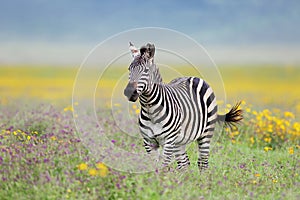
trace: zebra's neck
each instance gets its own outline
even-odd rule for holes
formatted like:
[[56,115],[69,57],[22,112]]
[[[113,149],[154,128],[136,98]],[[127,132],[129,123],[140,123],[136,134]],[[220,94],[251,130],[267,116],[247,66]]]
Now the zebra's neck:
[[151,107],[157,104],[157,100],[161,98],[160,95],[162,95],[161,89],[162,91],[163,85],[162,78],[158,68],[155,64],[153,64],[150,69],[150,74],[148,83],[147,88],[140,96],[140,103],[142,108],[143,106],[145,110],[147,106],[147,108],[149,112],[149,107]]
[[152,89],[148,91],[139,96],[141,107],[147,114],[151,114],[150,112],[151,108],[155,107],[160,104],[162,99],[163,99],[163,91],[164,89],[162,84],[160,83],[154,83],[151,88]]
[[155,65],[157,64],[152,64],[152,66],[150,68],[149,86],[150,89],[153,85],[154,84],[160,84],[162,83],[162,79],[161,75],[159,71],[159,68]]

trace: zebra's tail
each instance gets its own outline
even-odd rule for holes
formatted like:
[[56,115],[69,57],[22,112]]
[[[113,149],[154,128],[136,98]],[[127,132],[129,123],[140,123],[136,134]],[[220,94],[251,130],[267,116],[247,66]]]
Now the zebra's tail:
[[229,112],[227,114],[223,115],[218,115],[217,120],[219,122],[225,122],[225,125],[228,125],[230,128],[235,127],[235,123],[236,123],[240,122],[243,118],[243,112],[239,107],[241,103],[242,102],[238,102],[235,106],[233,106]]

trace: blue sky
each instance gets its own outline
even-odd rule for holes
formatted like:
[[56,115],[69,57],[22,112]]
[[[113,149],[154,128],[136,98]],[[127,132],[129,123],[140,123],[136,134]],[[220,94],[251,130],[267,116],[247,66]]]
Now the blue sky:
[[[269,50],[276,48],[277,53],[272,56],[278,57],[283,46],[284,52],[281,57],[287,56],[286,62],[290,59],[297,62],[297,50],[300,45],[300,1],[267,0],[229,1],[214,0],[200,1],[159,0],[145,1],[127,1],[65,0],[55,0],[51,1],[41,0],[13,0],[11,1],[2,1],[0,9],[0,63],[37,62],[50,62],[54,60],[64,63],[78,62],[74,57],[83,58],[89,49],[113,34],[130,29],[149,26],[169,28],[182,32],[190,36],[213,52],[216,57],[220,56],[226,58],[226,50],[239,52],[250,53],[257,47],[272,59]],[[287,48],[292,50],[291,54],[286,53]],[[60,56],[56,56],[54,52],[59,52]],[[69,56],[61,56],[65,52]],[[47,56],[52,53],[52,57]],[[255,54],[251,56],[255,59]]]

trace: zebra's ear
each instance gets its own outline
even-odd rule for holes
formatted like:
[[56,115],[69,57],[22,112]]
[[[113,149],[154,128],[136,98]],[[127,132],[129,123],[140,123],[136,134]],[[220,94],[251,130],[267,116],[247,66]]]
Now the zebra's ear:
[[147,59],[149,60],[151,59],[153,60],[155,52],[155,48],[154,44],[151,44],[150,43],[146,44],[147,45],[141,47],[140,50],[140,52],[141,56],[142,56]]
[[131,41],[130,43],[129,41],[129,49],[131,52],[132,57],[135,58],[138,54],[139,56],[139,51],[138,50]]

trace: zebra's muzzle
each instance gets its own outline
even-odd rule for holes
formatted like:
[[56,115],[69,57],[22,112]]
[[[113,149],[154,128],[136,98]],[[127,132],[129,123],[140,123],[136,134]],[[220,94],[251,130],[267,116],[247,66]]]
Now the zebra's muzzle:
[[137,88],[137,84],[134,82],[129,82],[125,89],[124,90],[124,94],[128,99],[130,101],[135,102],[138,98],[139,96],[136,89]]

